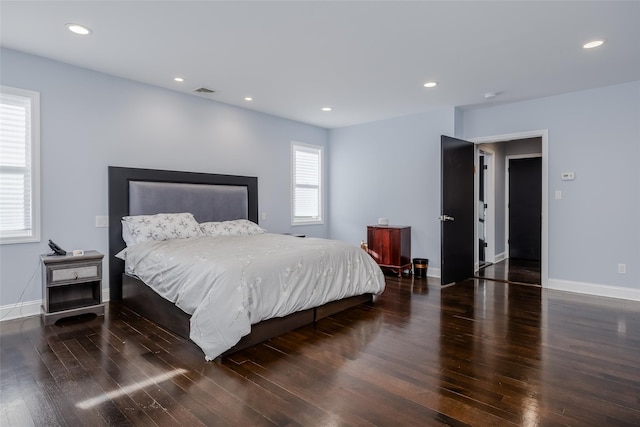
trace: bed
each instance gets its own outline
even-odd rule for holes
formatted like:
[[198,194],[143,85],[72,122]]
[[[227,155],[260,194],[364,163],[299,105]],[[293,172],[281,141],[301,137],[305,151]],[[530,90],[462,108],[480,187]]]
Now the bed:
[[[111,300],[121,300],[123,305],[167,329],[198,344],[208,360],[224,356],[357,305],[372,302],[375,295],[384,291],[384,278],[378,266],[358,248],[331,240],[302,238],[256,231],[254,235],[231,237],[216,234],[221,224],[250,222],[258,228],[258,179],[253,177],[117,167],[111,165],[108,170],[109,181],[109,279]],[[191,238],[150,240],[132,246],[127,229],[123,240],[123,218],[136,219],[163,214],[190,215],[207,233]],[[302,252],[310,270],[288,278],[289,270],[297,269],[281,266],[288,280],[296,278],[297,282],[283,286],[282,275],[267,271],[267,265],[280,263],[308,248],[314,253]],[[179,290],[165,286],[167,277],[178,269],[187,271],[185,261],[200,260],[188,269],[198,269],[194,276],[172,278]],[[316,291],[318,280],[312,292],[296,290],[311,277],[321,277],[328,288],[326,296]],[[279,282],[278,288],[285,290],[285,297],[277,302],[262,282]],[[147,266],[149,258],[167,256],[154,264],[165,266],[167,271],[158,273]],[[194,277],[216,284],[208,291],[194,285]],[[229,267],[222,267],[221,252],[229,256]],[[182,258],[172,251],[177,247],[190,253]],[[196,307],[192,301],[194,296],[202,300],[206,307]],[[329,275],[333,270],[348,271],[347,275]],[[314,257],[321,258],[326,265],[312,264]],[[229,334],[216,342],[209,337]],[[334,249],[325,249],[324,245],[334,246],[338,254],[333,254]],[[297,302],[298,294],[304,294],[304,301]],[[271,314],[260,312],[265,305]],[[220,291],[223,278],[226,291]],[[210,262],[213,270],[203,267]],[[190,293],[190,299],[182,298]]]

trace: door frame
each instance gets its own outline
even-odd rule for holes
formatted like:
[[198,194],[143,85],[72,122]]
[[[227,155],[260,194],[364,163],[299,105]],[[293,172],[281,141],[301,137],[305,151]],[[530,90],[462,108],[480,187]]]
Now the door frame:
[[[487,148],[476,148],[476,164],[478,165],[481,150],[486,159],[490,159],[488,164],[488,172],[485,177],[486,178],[485,185],[486,189],[485,194],[485,202],[487,206],[485,218],[485,236],[492,236],[486,240],[487,245],[485,253],[485,261],[492,263],[496,262],[495,245],[495,165],[495,152]],[[478,272],[479,266],[479,254],[477,248],[474,255],[475,257],[474,271]],[[479,198],[479,179],[476,177],[474,196],[477,201]],[[478,223],[478,214],[476,205],[476,223]],[[476,242],[478,239],[478,234],[476,229]]]
[[[505,213],[505,257],[508,258],[510,253],[509,248],[509,201],[510,203],[509,194],[509,182],[510,178],[509,171],[509,165],[511,160],[516,159],[531,158],[535,158],[542,157],[542,153],[529,153],[527,154],[511,155],[505,156],[505,207],[504,205]],[[542,196],[544,200],[544,193]]]
[[[474,138],[466,139],[475,144],[478,151],[477,144],[488,143],[493,143],[538,137],[541,138],[542,146],[542,224],[541,247],[541,287],[548,287],[548,282],[549,276],[548,272],[549,252],[549,143],[548,129],[539,130]],[[478,221],[477,202],[475,205],[475,211],[476,222]],[[476,228],[474,241],[478,240],[477,230]],[[477,180],[477,176],[475,176],[476,183],[475,184],[476,190],[478,185]]]

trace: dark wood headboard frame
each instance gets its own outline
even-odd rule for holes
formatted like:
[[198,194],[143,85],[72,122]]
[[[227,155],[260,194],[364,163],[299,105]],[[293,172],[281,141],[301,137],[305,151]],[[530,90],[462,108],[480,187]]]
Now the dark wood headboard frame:
[[258,224],[258,182],[257,177],[226,175],[176,171],[132,168],[108,166],[108,175],[109,231],[109,283],[111,300],[122,300],[122,275],[124,271],[124,262],[114,256],[126,247],[122,237],[121,219],[129,214],[129,181],[163,182],[214,185],[246,186],[248,195],[248,219]]

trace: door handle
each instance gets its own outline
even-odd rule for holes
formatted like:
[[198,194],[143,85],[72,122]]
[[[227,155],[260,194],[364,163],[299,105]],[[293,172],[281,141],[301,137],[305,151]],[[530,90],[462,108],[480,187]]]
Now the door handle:
[[454,217],[453,217],[446,215],[442,215],[438,218],[443,222],[448,221],[454,221]]

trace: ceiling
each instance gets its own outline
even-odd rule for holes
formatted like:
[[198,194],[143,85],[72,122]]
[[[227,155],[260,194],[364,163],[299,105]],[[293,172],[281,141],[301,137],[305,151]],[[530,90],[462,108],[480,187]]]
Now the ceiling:
[[[0,5],[0,45],[6,47],[145,83],[327,128],[334,128],[454,106],[469,107],[517,101],[626,82],[640,79],[640,2],[520,1],[499,2],[485,1],[231,1],[2,1]],[[93,29],[91,36],[78,36],[65,29],[67,23],[80,23]],[[597,37],[607,40],[600,48],[585,50],[581,45]],[[192,94],[200,86],[216,90],[212,95]],[[428,80],[439,84],[430,90],[422,86]],[[186,79],[180,84],[173,80],[177,75]],[[493,92],[498,95],[486,100],[485,94]],[[331,112],[320,111],[325,106],[333,107]]]

